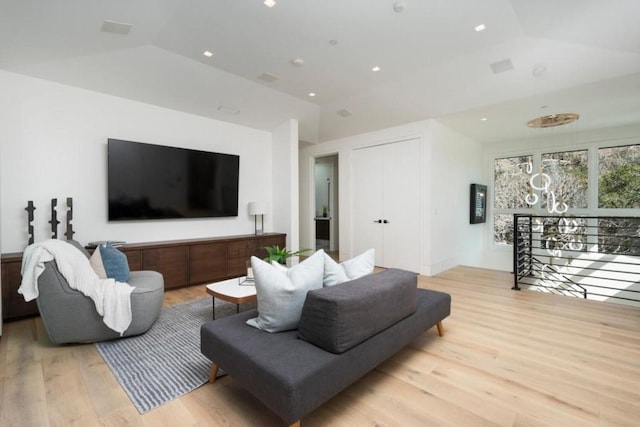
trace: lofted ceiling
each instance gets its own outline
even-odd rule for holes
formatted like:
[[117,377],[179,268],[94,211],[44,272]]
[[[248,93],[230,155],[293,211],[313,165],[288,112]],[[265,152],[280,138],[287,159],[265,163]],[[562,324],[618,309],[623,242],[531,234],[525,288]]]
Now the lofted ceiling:
[[[0,69],[269,131],[291,117],[300,121],[300,140],[317,143],[433,117],[483,143],[528,137],[527,121],[537,116],[563,112],[578,112],[581,130],[640,123],[640,0],[324,0],[277,0],[275,7],[267,7],[260,0],[0,0]],[[102,31],[105,21],[131,25],[127,35]],[[473,29],[484,23],[484,32]]]

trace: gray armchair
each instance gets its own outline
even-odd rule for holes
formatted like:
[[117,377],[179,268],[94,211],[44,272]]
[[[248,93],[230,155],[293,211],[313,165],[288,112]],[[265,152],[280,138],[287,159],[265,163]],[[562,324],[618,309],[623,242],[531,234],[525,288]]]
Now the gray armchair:
[[[78,291],[71,288],[66,280],[59,271],[55,261],[45,262],[45,268],[38,280],[39,297],[37,299],[37,305],[42,319],[50,339],[54,344],[93,342],[121,338],[120,334],[107,327],[103,322],[102,318],[97,312],[93,301]],[[153,271],[131,271],[128,283],[136,287],[131,294],[132,321],[128,329],[124,332],[123,336],[132,336],[146,332],[153,324],[159,316],[163,301],[164,285],[163,277],[160,273]],[[79,247],[87,255],[83,247]]]

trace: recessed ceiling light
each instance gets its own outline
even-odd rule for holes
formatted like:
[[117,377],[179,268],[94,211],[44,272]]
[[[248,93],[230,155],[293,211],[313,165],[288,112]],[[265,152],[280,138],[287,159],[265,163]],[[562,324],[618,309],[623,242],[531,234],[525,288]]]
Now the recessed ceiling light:
[[296,58],[292,60],[291,59],[291,64],[298,67],[304,65],[304,60],[300,58]]
[[310,97],[315,97],[316,95],[316,93],[312,92],[311,92],[307,95]]
[[271,8],[272,7],[276,5],[276,1],[274,0],[265,0],[264,3],[267,6]]
[[487,27],[483,24],[480,24],[475,27],[474,28],[476,32],[480,32],[485,30],[486,28]]
[[480,121],[485,122],[488,120],[486,117],[484,117],[480,119]]
[[382,69],[378,66],[374,66],[372,69],[373,72],[377,72],[381,70]]
[[547,68],[545,64],[539,64],[535,66],[534,66],[532,70],[532,75],[537,78],[542,78],[546,77],[547,73]]
[[329,44],[333,46],[334,46],[338,44],[338,41],[334,39],[330,39],[332,40],[329,40]]
[[207,57],[212,57],[213,55],[213,53],[209,51],[205,51],[204,50],[203,55]]

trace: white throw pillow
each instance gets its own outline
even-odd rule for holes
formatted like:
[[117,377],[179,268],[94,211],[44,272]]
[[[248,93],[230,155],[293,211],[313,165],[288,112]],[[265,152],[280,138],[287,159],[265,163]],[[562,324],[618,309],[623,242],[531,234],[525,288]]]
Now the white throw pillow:
[[98,246],[94,251],[93,255],[89,259],[91,266],[98,276],[98,277],[102,279],[106,279],[107,277],[106,271],[102,260],[99,248]]
[[362,277],[372,273],[374,268],[375,260],[375,250],[372,248],[357,256],[340,264],[333,260],[330,256],[325,253],[324,260],[324,268],[323,287],[333,286],[344,282]]
[[268,332],[276,332],[297,329],[306,295],[309,290],[322,288],[323,284],[324,256],[324,251],[320,250],[315,253],[300,263],[289,268],[276,267],[255,257],[251,257],[251,264],[254,272],[258,306],[258,317],[247,320],[246,324]]
[[271,265],[275,268],[281,271],[285,272],[289,269],[285,266],[287,265],[280,264],[279,262],[275,261],[271,261]]

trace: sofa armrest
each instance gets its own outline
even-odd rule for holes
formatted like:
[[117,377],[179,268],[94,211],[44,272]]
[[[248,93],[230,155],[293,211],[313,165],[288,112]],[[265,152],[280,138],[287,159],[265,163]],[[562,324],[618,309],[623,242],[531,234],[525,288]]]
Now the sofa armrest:
[[311,291],[307,294],[298,328],[299,337],[327,351],[338,354],[346,351],[415,312],[416,304],[417,277],[415,273],[402,270],[391,269],[379,273],[370,275],[334,286]]

